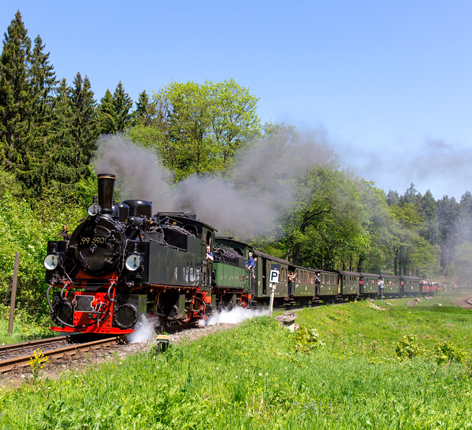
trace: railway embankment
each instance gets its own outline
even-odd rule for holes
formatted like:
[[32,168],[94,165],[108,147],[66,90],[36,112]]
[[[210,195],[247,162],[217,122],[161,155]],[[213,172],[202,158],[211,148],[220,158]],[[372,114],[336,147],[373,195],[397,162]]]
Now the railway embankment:
[[45,373],[35,383],[29,382],[15,390],[3,389],[0,399],[0,426],[14,428],[172,428],[186,429],[207,428],[286,428],[290,425],[299,428],[465,428],[471,419],[470,389],[472,330],[472,313],[453,304],[457,298],[442,296],[422,301],[414,307],[405,306],[405,299],[389,301],[392,305],[386,306],[381,301],[349,303],[344,306],[328,306],[296,311],[300,329],[292,333],[267,316],[245,321],[228,331],[212,326],[210,334],[193,340],[183,331],[179,336],[180,342],[159,355],[151,343],[138,353],[124,355],[113,351],[100,363],[64,368],[61,377],[52,379]]

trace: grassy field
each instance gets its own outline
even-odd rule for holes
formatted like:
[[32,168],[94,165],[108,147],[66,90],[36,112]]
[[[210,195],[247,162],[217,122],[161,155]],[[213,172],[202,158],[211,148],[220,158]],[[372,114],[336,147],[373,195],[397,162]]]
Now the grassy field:
[[12,336],[8,334],[9,318],[9,307],[0,304],[0,345],[5,344],[11,344],[24,342],[30,340],[32,340],[54,336],[56,334],[49,330],[49,326],[53,324],[48,316],[44,316],[42,319],[38,321],[28,317],[24,312],[15,311],[15,313]]
[[[165,354],[139,354],[121,361],[118,356],[106,364],[81,373],[72,371],[55,381],[45,380],[27,384],[15,391],[0,393],[0,428],[25,429],[281,429],[463,429],[472,427],[472,390],[471,386],[472,312],[451,305],[460,296],[444,295],[431,300],[423,300],[415,307],[405,306],[406,300],[388,300],[391,305],[378,301],[373,304],[362,302],[298,311],[301,330],[292,334],[268,317],[259,317],[245,322],[235,329],[170,348]],[[439,301],[443,306],[432,306]]]

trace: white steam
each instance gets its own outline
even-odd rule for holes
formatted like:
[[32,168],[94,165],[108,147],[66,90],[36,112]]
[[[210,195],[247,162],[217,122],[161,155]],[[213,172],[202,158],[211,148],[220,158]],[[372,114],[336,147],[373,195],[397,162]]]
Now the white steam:
[[331,161],[332,153],[324,139],[309,133],[299,136],[288,130],[283,130],[278,133],[255,141],[247,145],[237,156],[231,168],[221,175],[194,175],[176,184],[172,184],[173,174],[163,166],[154,150],[144,148],[127,140],[121,136],[110,135],[102,136],[98,142],[98,152],[94,163],[96,172],[115,174],[117,178],[117,187],[121,192],[123,199],[143,199],[153,202],[153,212],[179,211],[196,213],[200,220],[218,229],[220,235],[226,233],[237,233],[239,238],[244,238],[252,235],[263,236],[274,231],[280,219],[297,199],[303,198],[303,192],[308,192],[303,183],[307,175],[315,165]]
[[259,316],[269,315],[269,309],[249,309],[237,306],[230,311],[223,310],[219,313],[215,314],[206,320],[200,320],[199,325],[203,327],[204,326],[214,325],[226,323],[232,324],[236,324],[248,319]]
[[156,321],[147,317],[143,315],[140,320],[135,327],[134,332],[128,335],[127,338],[128,343],[132,343],[145,342],[150,340],[156,335],[155,331],[155,327]]

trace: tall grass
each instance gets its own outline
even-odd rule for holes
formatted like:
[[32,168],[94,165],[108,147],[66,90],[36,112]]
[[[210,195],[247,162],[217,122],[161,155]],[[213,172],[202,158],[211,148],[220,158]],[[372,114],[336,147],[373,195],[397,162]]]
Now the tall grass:
[[[260,317],[244,322],[234,330],[221,332],[194,342],[173,346],[164,354],[150,353],[134,355],[123,360],[117,355],[106,364],[86,371],[68,371],[57,381],[44,380],[0,395],[0,426],[4,428],[39,429],[288,429],[462,429],[472,427],[472,396],[470,363],[447,362],[439,365],[432,349],[437,342],[447,340],[470,352],[472,315],[471,311],[449,307],[418,306],[411,309],[399,304],[387,311],[379,310],[364,302],[300,311],[298,321],[310,328],[316,328],[325,347],[313,348],[298,348],[299,339],[268,317]],[[425,353],[411,359],[399,359],[394,348],[404,335],[415,334]]]

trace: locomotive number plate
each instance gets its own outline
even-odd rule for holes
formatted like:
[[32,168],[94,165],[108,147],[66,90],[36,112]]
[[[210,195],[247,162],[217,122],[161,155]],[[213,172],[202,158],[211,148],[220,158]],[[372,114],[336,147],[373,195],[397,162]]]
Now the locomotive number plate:
[[82,245],[95,244],[106,244],[107,242],[107,238],[103,236],[87,237],[85,236],[81,238],[81,243]]

